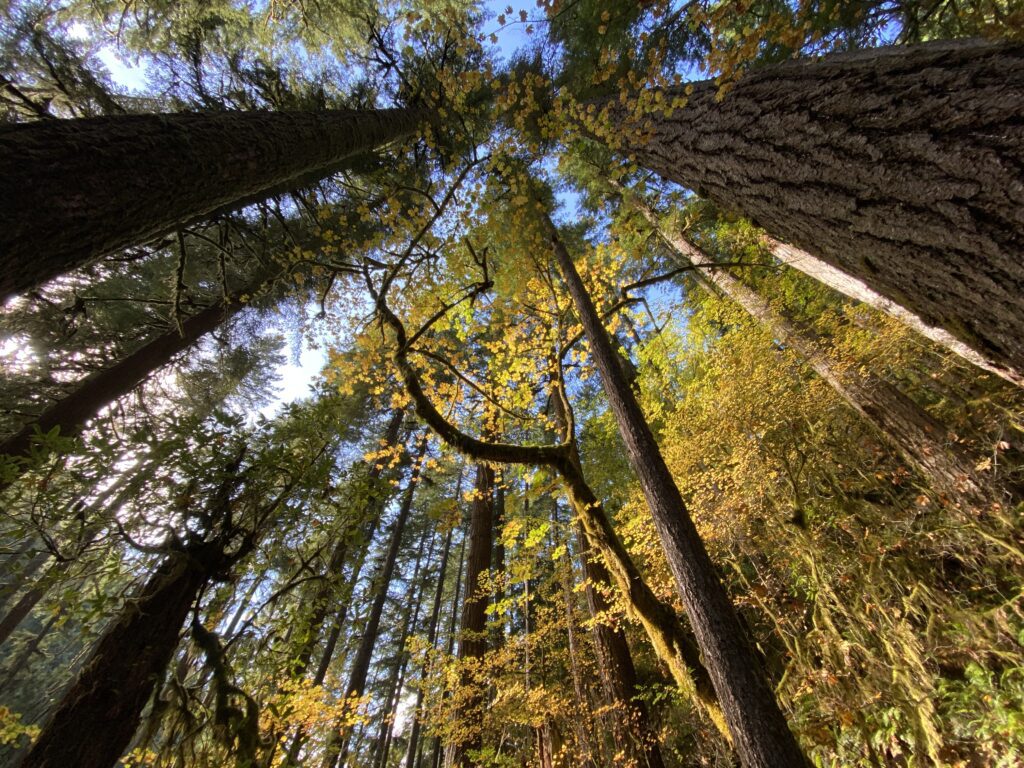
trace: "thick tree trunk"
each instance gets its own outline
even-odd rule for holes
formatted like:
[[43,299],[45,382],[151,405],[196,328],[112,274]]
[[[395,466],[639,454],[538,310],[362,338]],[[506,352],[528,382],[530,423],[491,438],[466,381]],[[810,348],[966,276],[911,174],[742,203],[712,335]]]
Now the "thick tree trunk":
[[976,462],[957,444],[947,428],[894,386],[877,376],[858,370],[840,371],[818,346],[811,330],[806,330],[773,309],[767,301],[725,270],[715,267],[714,260],[679,234],[663,231],[654,212],[637,198],[635,204],[684,263],[703,269],[695,275],[705,289],[714,293],[717,289],[741,306],[753,319],[769,328],[775,338],[790,347],[898,452],[904,459],[918,470],[934,491],[952,499],[961,497],[981,502],[990,497],[978,482],[973,469]]
[[[489,601],[488,596],[481,593],[481,579],[491,566],[494,524],[493,517],[494,471],[487,465],[478,463],[476,470],[475,491],[471,509],[469,544],[458,656],[460,660],[481,659],[486,654],[488,646],[486,634],[486,611]],[[474,763],[469,753],[482,747],[481,728],[483,696],[478,695],[467,701],[459,716],[472,735],[468,740],[455,745],[452,766],[470,768]],[[464,678],[463,685],[475,685],[471,679]]]
[[201,588],[208,578],[207,571],[193,559],[182,555],[172,555],[162,563],[138,596],[127,603],[117,621],[108,628],[94,649],[72,688],[67,692],[22,763],[20,768],[112,768],[131,740],[145,706],[178,644],[179,633]]
[[[345,699],[350,700],[363,696],[370,664],[379,634],[381,620],[397,562],[404,532],[420,476],[420,460],[427,445],[424,439],[415,457],[407,487],[393,525],[387,551],[383,555],[372,586],[374,596],[358,647],[350,669],[349,680],[345,690]],[[348,732],[336,732],[329,742],[323,762],[324,768],[343,765],[347,756],[349,743]]]
[[997,363],[961,341],[944,329],[927,324],[916,314],[873,290],[862,281],[847,274],[797,247],[766,236],[766,243],[773,255],[786,265],[799,271],[839,293],[869,306],[878,311],[892,316],[919,334],[941,347],[977,367],[999,376],[1013,384],[1024,388],[1024,378],[1011,369]]
[[189,113],[158,115],[130,115],[27,123],[0,128],[0,301],[116,250],[149,240],[217,211],[257,202],[272,193],[292,190],[339,169],[349,157],[411,134],[430,114],[415,108],[358,111]]
[[713,81],[695,84],[685,106],[666,118],[659,111],[632,123],[609,101],[613,126],[604,140],[635,155],[638,163],[715,201],[721,207],[743,213],[778,239],[795,244],[913,312],[927,325],[940,327],[1018,380],[1024,371],[1024,179],[1024,44],[964,40],[866,50],[757,68],[742,76],[720,101]]
[[670,568],[699,645],[738,752],[746,768],[793,768],[807,763],[761,670],[761,663],[750,644],[734,610],[726,590],[702,542],[641,409],[622,372],[595,307],[551,221],[545,216],[544,223],[557,261],[581,321],[631,465],[640,482]]

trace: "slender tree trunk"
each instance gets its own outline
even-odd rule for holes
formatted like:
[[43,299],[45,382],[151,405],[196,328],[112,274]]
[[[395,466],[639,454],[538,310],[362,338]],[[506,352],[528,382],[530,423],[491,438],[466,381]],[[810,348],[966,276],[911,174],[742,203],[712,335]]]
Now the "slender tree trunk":
[[[428,623],[427,647],[433,651],[437,638],[437,630],[448,562],[450,556],[453,528],[449,527],[445,535],[431,611]],[[408,746],[405,758],[405,768],[417,768],[417,758],[421,727],[421,711],[424,695],[422,683],[417,693],[416,702],[413,711]],[[461,472],[457,484],[456,499],[461,492]],[[428,670],[424,668],[421,679]]]
[[[614,583],[622,597],[625,609],[644,629],[656,654],[667,666],[680,689],[695,700],[728,743],[733,739],[727,726],[708,671],[702,662],[697,642],[682,625],[673,608],[659,600],[648,585],[611,525],[602,504],[588,484],[583,473],[575,437],[570,428],[574,421],[571,403],[566,395],[563,377],[559,374],[558,388],[551,398],[556,425],[569,441],[569,459],[558,469],[565,483],[569,500],[586,540],[580,542],[581,551],[586,554],[586,542],[600,553],[604,562],[586,559],[588,579],[598,584]],[[611,647],[613,658],[621,658],[622,648]],[[591,607],[595,610],[605,602],[601,600]],[[617,685],[621,693],[629,686]]]
[[[489,602],[488,596],[481,593],[481,579],[491,566],[494,522],[493,515],[494,471],[487,465],[478,463],[476,470],[475,491],[471,509],[468,555],[459,647],[459,660],[481,660],[486,653],[488,645],[486,633],[486,609]],[[471,737],[454,746],[452,765],[469,768],[475,764],[469,753],[482,748],[482,735],[480,731],[482,720],[483,695],[479,693],[467,701],[459,716],[460,720],[466,723]],[[462,685],[476,685],[467,674],[462,681]]]
[[3,681],[0,685],[0,691],[7,689],[17,678],[20,673],[25,672],[33,655],[38,652],[39,646],[52,630],[61,615],[61,610],[52,613],[42,627],[9,664]]
[[397,646],[398,664],[397,674],[387,708],[388,716],[383,720],[378,739],[379,748],[375,746],[375,753],[380,757],[372,763],[385,768],[389,756],[394,733],[394,720],[405,684],[405,679],[409,656],[405,648],[408,638],[418,625],[420,612],[422,605],[424,586],[420,577],[424,540],[429,537],[431,541],[425,564],[429,570],[433,560],[436,540],[432,527],[421,539],[416,555],[413,574],[410,584],[415,591],[415,596],[406,607]]
[[410,134],[431,114],[418,108],[356,111],[187,113],[158,115],[128,115],[17,124],[0,128],[0,301],[111,252],[149,240],[216,212],[260,201],[271,194],[293,190],[340,169],[349,158]]
[[[381,494],[374,494],[360,518],[352,521],[339,533],[325,572],[325,578],[320,581],[310,602],[311,608],[306,630],[307,637],[301,648],[296,661],[295,674],[300,676],[307,669],[320,636],[326,616],[332,604],[332,597],[346,561],[352,537],[360,527],[367,527],[365,542],[372,540],[388,497]],[[387,426],[383,440],[385,445],[392,446],[397,444],[404,415],[404,410],[395,410]],[[367,477],[371,485],[379,480],[383,472],[383,464],[372,464],[367,467]]]
[[[599,667],[606,698],[612,710],[614,740],[617,748],[630,759],[649,768],[663,768],[664,764],[657,738],[651,725],[647,708],[638,698],[636,671],[625,635],[621,630],[602,621],[594,623],[593,634],[599,660]],[[590,551],[582,518],[604,513],[602,509],[589,504],[590,510],[583,509],[583,505],[574,503],[573,507],[578,517],[576,526],[577,544],[587,583],[585,590],[588,610],[592,619],[607,614],[611,607],[601,592],[611,587],[611,578],[607,569]],[[582,470],[575,435],[569,433],[573,420],[568,411],[570,407],[559,376],[559,390],[552,395],[552,402],[556,428],[570,443],[570,460],[582,479]],[[622,590],[624,600],[629,601],[629,590]]]
[[[403,536],[420,474],[420,462],[426,447],[426,440],[423,440],[415,457],[407,488],[393,526],[388,548],[384,554],[372,587],[374,598],[350,671],[349,680],[345,690],[345,700],[352,700],[362,696],[365,688],[371,659],[378,639],[381,619],[396,566]],[[329,742],[323,763],[324,768],[344,765],[348,754],[349,734],[336,731]]]
[[[98,517],[112,495],[117,494],[109,505],[110,509],[117,509],[149,479],[153,463],[148,461],[131,474],[130,480],[126,474],[124,480],[116,482],[97,496],[87,509],[82,511],[83,519],[91,521],[78,536],[77,548],[81,550],[88,546],[102,530],[104,521]],[[0,646],[6,641],[10,635],[45,595],[49,589],[53,580],[63,574],[70,567],[72,560],[62,560],[54,563],[37,583],[18,599],[16,604],[0,619]],[[48,553],[40,553],[45,557],[49,557]],[[35,565],[38,556],[30,564]],[[34,572],[34,567],[28,573]]]
[[566,282],[589,343],[608,400],[625,445],[629,461],[640,482],[667,559],[738,752],[746,768],[791,768],[807,764],[761,670],[761,662],[751,647],[719,576],[700,538],[639,405],[623,375],[597,311],[550,219],[545,216],[543,221],[556,260]]
[[892,316],[937,345],[979,368],[994,374],[1017,386],[1024,387],[1024,378],[1013,370],[996,362],[958,339],[943,328],[928,324],[913,312],[874,291],[862,281],[847,274],[797,247],[766,236],[765,241],[774,256],[788,266],[801,272],[839,293],[869,306],[878,311]]
[[[51,405],[34,419],[0,444],[0,453],[19,457],[28,453],[34,435],[39,431],[46,433],[55,428],[62,437],[77,437],[93,417],[106,406],[133,391],[157,370],[167,365],[176,355],[192,346],[205,335],[215,330],[246,306],[237,297],[215,304],[184,319],[180,330],[171,327],[118,362],[83,379],[72,391]],[[255,294],[272,280],[265,277],[250,284],[238,296]]]
[[[566,565],[563,569],[562,585],[566,617],[567,639],[569,661],[574,693],[580,716],[574,719],[573,725],[576,732],[576,741],[582,753],[580,757],[584,766],[591,768],[599,764],[594,747],[591,730],[593,706],[587,687],[584,684],[578,661],[579,655],[576,639],[576,620],[572,585],[573,576],[571,563],[566,559]],[[616,752],[619,751],[618,746],[619,741],[616,737]],[[587,718],[581,716],[585,713],[589,714]],[[604,678],[602,669],[602,683]]]
[[207,570],[190,557],[172,554],[161,564],[137,597],[130,600],[115,623],[108,628],[94,649],[72,688],[67,692],[22,763],[20,768],[112,768],[133,736],[144,708],[178,644],[179,634],[191,607],[208,576]]
[[[597,130],[609,145],[633,153],[638,163],[715,201],[722,208],[743,213],[775,237],[800,247],[914,313],[927,325],[942,328],[1019,382],[1024,366],[1024,174],[1024,44],[961,40],[864,50],[755,68],[740,78],[720,100],[714,82],[693,84],[685,107],[666,116],[656,111],[632,123],[615,101],[608,100],[611,128]],[[669,91],[667,101],[685,93]]]
[[655,214],[642,200],[634,199],[635,204],[684,263],[703,269],[695,275],[706,290],[715,293],[717,289],[741,306],[753,319],[769,328],[775,337],[791,348],[901,455],[922,474],[933,490],[950,498],[965,497],[982,501],[987,497],[972,470],[976,462],[957,444],[947,428],[890,383],[869,373],[856,370],[841,372],[820,349],[811,331],[798,325],[773,309],[767,301],[725,270],[716,268],[714,260],[679,234],[663,231]]
[[[447,631],[446,650],[446,656],[451,656],[453,652],[456,634],[456,629],[460,613],[459,609],[461,605],[462,591],[462,585],[465,563],[467,537],[463,536],[460,546],[459,562],[456,574],[456,581],[449,612],[449,623]],[[440,736],[433,737],[430,764],[430,768],[440,768],[444,750]],[[447,691],[444,697],[447,698]]]

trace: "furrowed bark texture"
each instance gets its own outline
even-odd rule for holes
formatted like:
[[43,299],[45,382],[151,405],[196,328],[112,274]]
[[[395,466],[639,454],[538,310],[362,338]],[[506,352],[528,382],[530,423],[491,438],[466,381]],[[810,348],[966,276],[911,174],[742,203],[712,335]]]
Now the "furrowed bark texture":
[[208,578],[208,570],[189,558],[174,555],[163,562],[139,596],[126,605],[116,623],[107,630],[93,651],[88,662],[21,764],[21,768],[112,768],[131,740],[143,710],[178,643],[179,632],[200,589]]
[[622,436],[633,471],[637,474],[668,562],[728,724],[737,752],[746,768],[791,768],[807,764],[761,670],[761,663],[749,643],[715,567],[700,538],[643,413],[618,364],[605,328],[583,283],[552,222],[545,216],[543,221],[552,245],[552,250],[585,331],[609,404]]
[[997,363],[953,336],[945,329],[929,325],[911,311],[874,291],[863,282],[833,267],[799,248],[770,238],[765,239],[773,255],[786,265],[800,271],[837,292],[867,305],[880,312],[890,315],[931,341],[975,366],[994,374],[1017,386],[1024,387],[1024,378],[1011,369]]
[[933,490],[950,498],[964,498],[980,503],[1014,493],[991,492],[981,486],[973,470],[976,461],[960,446],[945,425],[890,383],[874,375],[856,370],[844,371],[838,368],[819,347],[811,331],[801,327],[777,311],[755,291],[724,270],[715,268],[715,261],[681,235],[661,229],[654,212],[642,201],[636,199],[635,204],[686,265],[706,268],[696,274],[699,284],[712,293],[719,291],[743,308],[752,318],[769,329],[778,340],[790,347],[852,408],[898,453],[921,474]]
[[686,106],[667,118],[659,113],[641,119],[640,138],[614,102],[610,113],[627,151],[635,154],[638,163],[715,201],[721,207],[744,213],[775,237],[794,244],[868,285],[871,289],[917,314],[926,325],[938,326],[1018,378],[1024,370],[1024,112],[1024,48],[1022,44],[970,40],[876,49],[767,66],[744,75],[720,102],[713,82],[696,83]]
[[430,114],[417,108],[358,111],[189,113],[157,115],[127,115],[29,123],[0,128],[0,301],[116,250],[147,241],[215,211],[256,202],[270,194],[289,191],[338,170],[348,158],[409,134]]

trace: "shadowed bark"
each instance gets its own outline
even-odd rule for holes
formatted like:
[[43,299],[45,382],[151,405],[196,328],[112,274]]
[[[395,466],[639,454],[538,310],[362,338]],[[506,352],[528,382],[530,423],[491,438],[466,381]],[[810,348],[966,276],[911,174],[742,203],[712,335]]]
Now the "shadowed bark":
[[271,194],[291,191],[340,169],[348,158],[411,134],[431,113],[416,108],[356,111],[187,113],[155,115],[125,115],[19,124],[0,128],[0,301],[116,250],[142,243],[211,214],[260,201]]

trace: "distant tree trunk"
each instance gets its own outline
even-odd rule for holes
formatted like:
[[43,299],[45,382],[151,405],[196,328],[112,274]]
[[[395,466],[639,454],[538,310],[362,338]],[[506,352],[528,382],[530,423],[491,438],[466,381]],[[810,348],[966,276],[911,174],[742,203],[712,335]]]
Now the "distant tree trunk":
[[[667,116],[655,111],[632,123],[614,101],[608,100],[612,126],[602,140],[634,155],[638,163],[713,200],[724,209],[743,213],[778,239],[795,244],[914,313],[927,325],[941,327],[1019,382],[1024,370],[1024,172],[1024,49],[1021,43],[960,40],[863,50],[754,68],[738,79],[720,100],[715,82],[693,83],[686,105]],[[685,93],[669,90],[666,102]]]
[[[350,700],[363,696],[370,664],[379,634],[381,619],[396,566],[404,532],[412,505],[421,470],[420,461],[426,448],[426,442],[424,438],[414,459],[413,466],[405,493],[393,525],[387,551],[383,554],[372,586],[373,600],[349,674],[349,680],[345,690],[345,699]],[[323,762],[324,768],[344,765],[348,754],[349,734],[336,731],[330,739]]]
[[[481,594],[481,579],[490,568],[492,557],[494,472],[487,464],[477,464],[469,532],[469,546],[459,648],[459,660],[482,659],[487,652],[486,611],[489,600],[487,595]],[[482,737],[480,730],[482,718],[483,696],[479,694],[467,701],[459,716],[472,734],[470,738],[454,746],[452,765],[462,768],[470,768],[474,763],[469,753],[482,748]],[[465,677],[462,682],[465,686],[475,684]]]
[[[359,519],[351,521],[338,535],[324,574],[325,578],[320,581],[310,601],[310,613],[306,625],[306,639],[299,651],[294,672],[297,676],[303,674],[308,667],[317,644],[339,579],[346,561],[352,537],[360,527],[366,527],[365,542],[372,541],[388,498],[383,494],[374,494]],[[385,431],[383,441],[386,446],[396,446],[405,412],[399,408],[393,412]],[[366,475],[371,485],[378,482],[383,472],[383,464],[375,463],[366,467]]]
[[0,129],[0,301],[114,251],[150,240],[215,212],[258,202],[271,194],[291,191],[340,169],[349,158],[411,134],[431,113],[416,108],[356,111],[192,113],[114,116],[15,124]]
[[691,623],[738,752],[746,768],[791,768],[807,764],[762,672],[760,659],[756,656],[737,617],[726,590],[702,542],[639,405],[624,376],[593,303],[550,219],[544,216],[543,223],[591,349],[609,404],[622,436],[632,468],[637,474],[678,590]]
[[[574,603],[572,564],[568,562],[563,569],[562,585],[566,617],[567,641],[570,671],[577,705],[581,710],[580,714],[592,712],[593,708],[587,684],[585,685],[579,663],[579,652],[576,640],[576,621]],[[594,768],[601,763],[595,750],[590,718],[576,717],[573,722],[578,746],[583,752],[579,755],[585,768]],[[618,752],[618,740],[615,738],[615,751]]]
[[999,364],[955,337],[943,328],[927,324],[915,313],[874,291],[862,281],[847,274],[797,247],[766,236],[766,243],[775,257],[785,264],[803,273],[837,292],[895,318],[934,343],[977,367],[992,373],[1017,386],[1024,387],[1024,378],[1011,369]]
[[397,671],[392,681],[386,688],[391,690],[385,709],[387,714],[382,720],[381,726],[374,749],[375,759],[370,763],[385,768],[390,752],[394,729],[394,720],[405,684],[405,678],[409,657],[405,647],[408,638],[418,625],[423,596],[423,584],[420,577],[424,544],[427,537],[431,541],[425,564],[428,569],[432,563],[436,541],[432,526],[421,538],[415,557],[413,575],[409,583],[414,591],[404,613],[396,647]]
[[167,556],[138,596],[127,603],[115,623],[107,629],[94,649],[72,688],[67,692],[21,764],[21,768],[111,768],[118,760],[133,736],[144,708],[178,644],[179,633],[200,590],[209,578],[209,571],[195,559],[182,554]]
[[[446,650],[446,656],[450,657],[453,653],[456,635],[456,629],[460,615],[459,609],[461,605],[462,593],[462,586],[465,562],[467,538],[464,534],[460,546],[459,562],[456,572],[456,581],[449,612],[449,622],[447,631]],[[432,741],[431,755],[429,768],[439,768],[444,751],[440,736],[435,736]]]
[[63,612],[59,610],[52,613],[42,627],[8,665],[5,670],[6,674],[0,686],[0,691],[7,689],[28,666],[32,656],[38,652],[39,646],[52,630],[57,621]]
[[[433,651],[437,637],[437,630],[448,562],[450,555],[453,532],[453,528],[449,527],[446,532],[441,554],[441,559],[438,569],[437,583],[435,589],[430,615],[427,624],[427,648]],[[424,695],[424,690],[422,684],[418,691],[415,705],[413,711],[408,744],[404,762],[406,768],[417,768],[417,758],[421,728],[421,711]],[[461,486],[461,472],[460,474],[455,498],[459,497]]]
[[[83,551],[102,530],[105,520],[99,517],[108,500],[113,496],[109,509],[118,509],[151,477],[151,470],[155,465],[153,461],[147,461],[130,474],[125,473],[122,477],[96,496],[85,509],[81,510],[82,519],[90,521],[77,537],[76,548]],[[0,621],[0,646],[6,641],[10,635],[46,594],[54,578],[63,574],[74,560],[61,560],[52,564],[43,577],[20,597]],[[35,566],[40,556],[45,560],[50,556],[47,552],[33,558],[29,565]],[[36,571],[34,567],[18,575],[22,578],[27,579]]]
[[[637,677],[631,654],[624,632],[599,620],[592,628],[599,659],[599,669],[607,701],[612,710],[615,747],[624,753],[628,759],[648,768],[663,768],[664,764],[657,738],[651,725],[647,708],[638,698]],[[578,519],[576,524],[577,544],[587,583],[585,590],[588,610],[592,619],[605,615],[611,608],[601,591],[611,587],[611,578],[607,569],[591,552],[582,520]],[[562,381],[559,381],[559,390],[553,393],[552,401],[556,427],[570,443],[570,459],[582,478],[582,471],[575,435],[567,434],[572,420],[567,412],[568,401],[563,399]],[[592,506],[590,511],[584,510],[582,504],[572,504],[578,518],[604,512]],[[627,602],[631,599],[627,590],[622,595]]]
[[858,370],[841,372],[818,346],[813,334],[774,310],[766,300],[726,271],[715,267],[714,260],[682,236],[662,229],[653,210],[637,198],[634,203],[684,263],[703,269],[694,276],[711,293],[720,291],[743,308],[753,319],[769,328],[774,336],[791,348],[861,416],[878,431],[882,438],[922,474],[933,490],[950,498],[965,497],[984,502],[986,495],[973,470],[976,463],[955,441],[947,428],[894,386],[881,378]]

